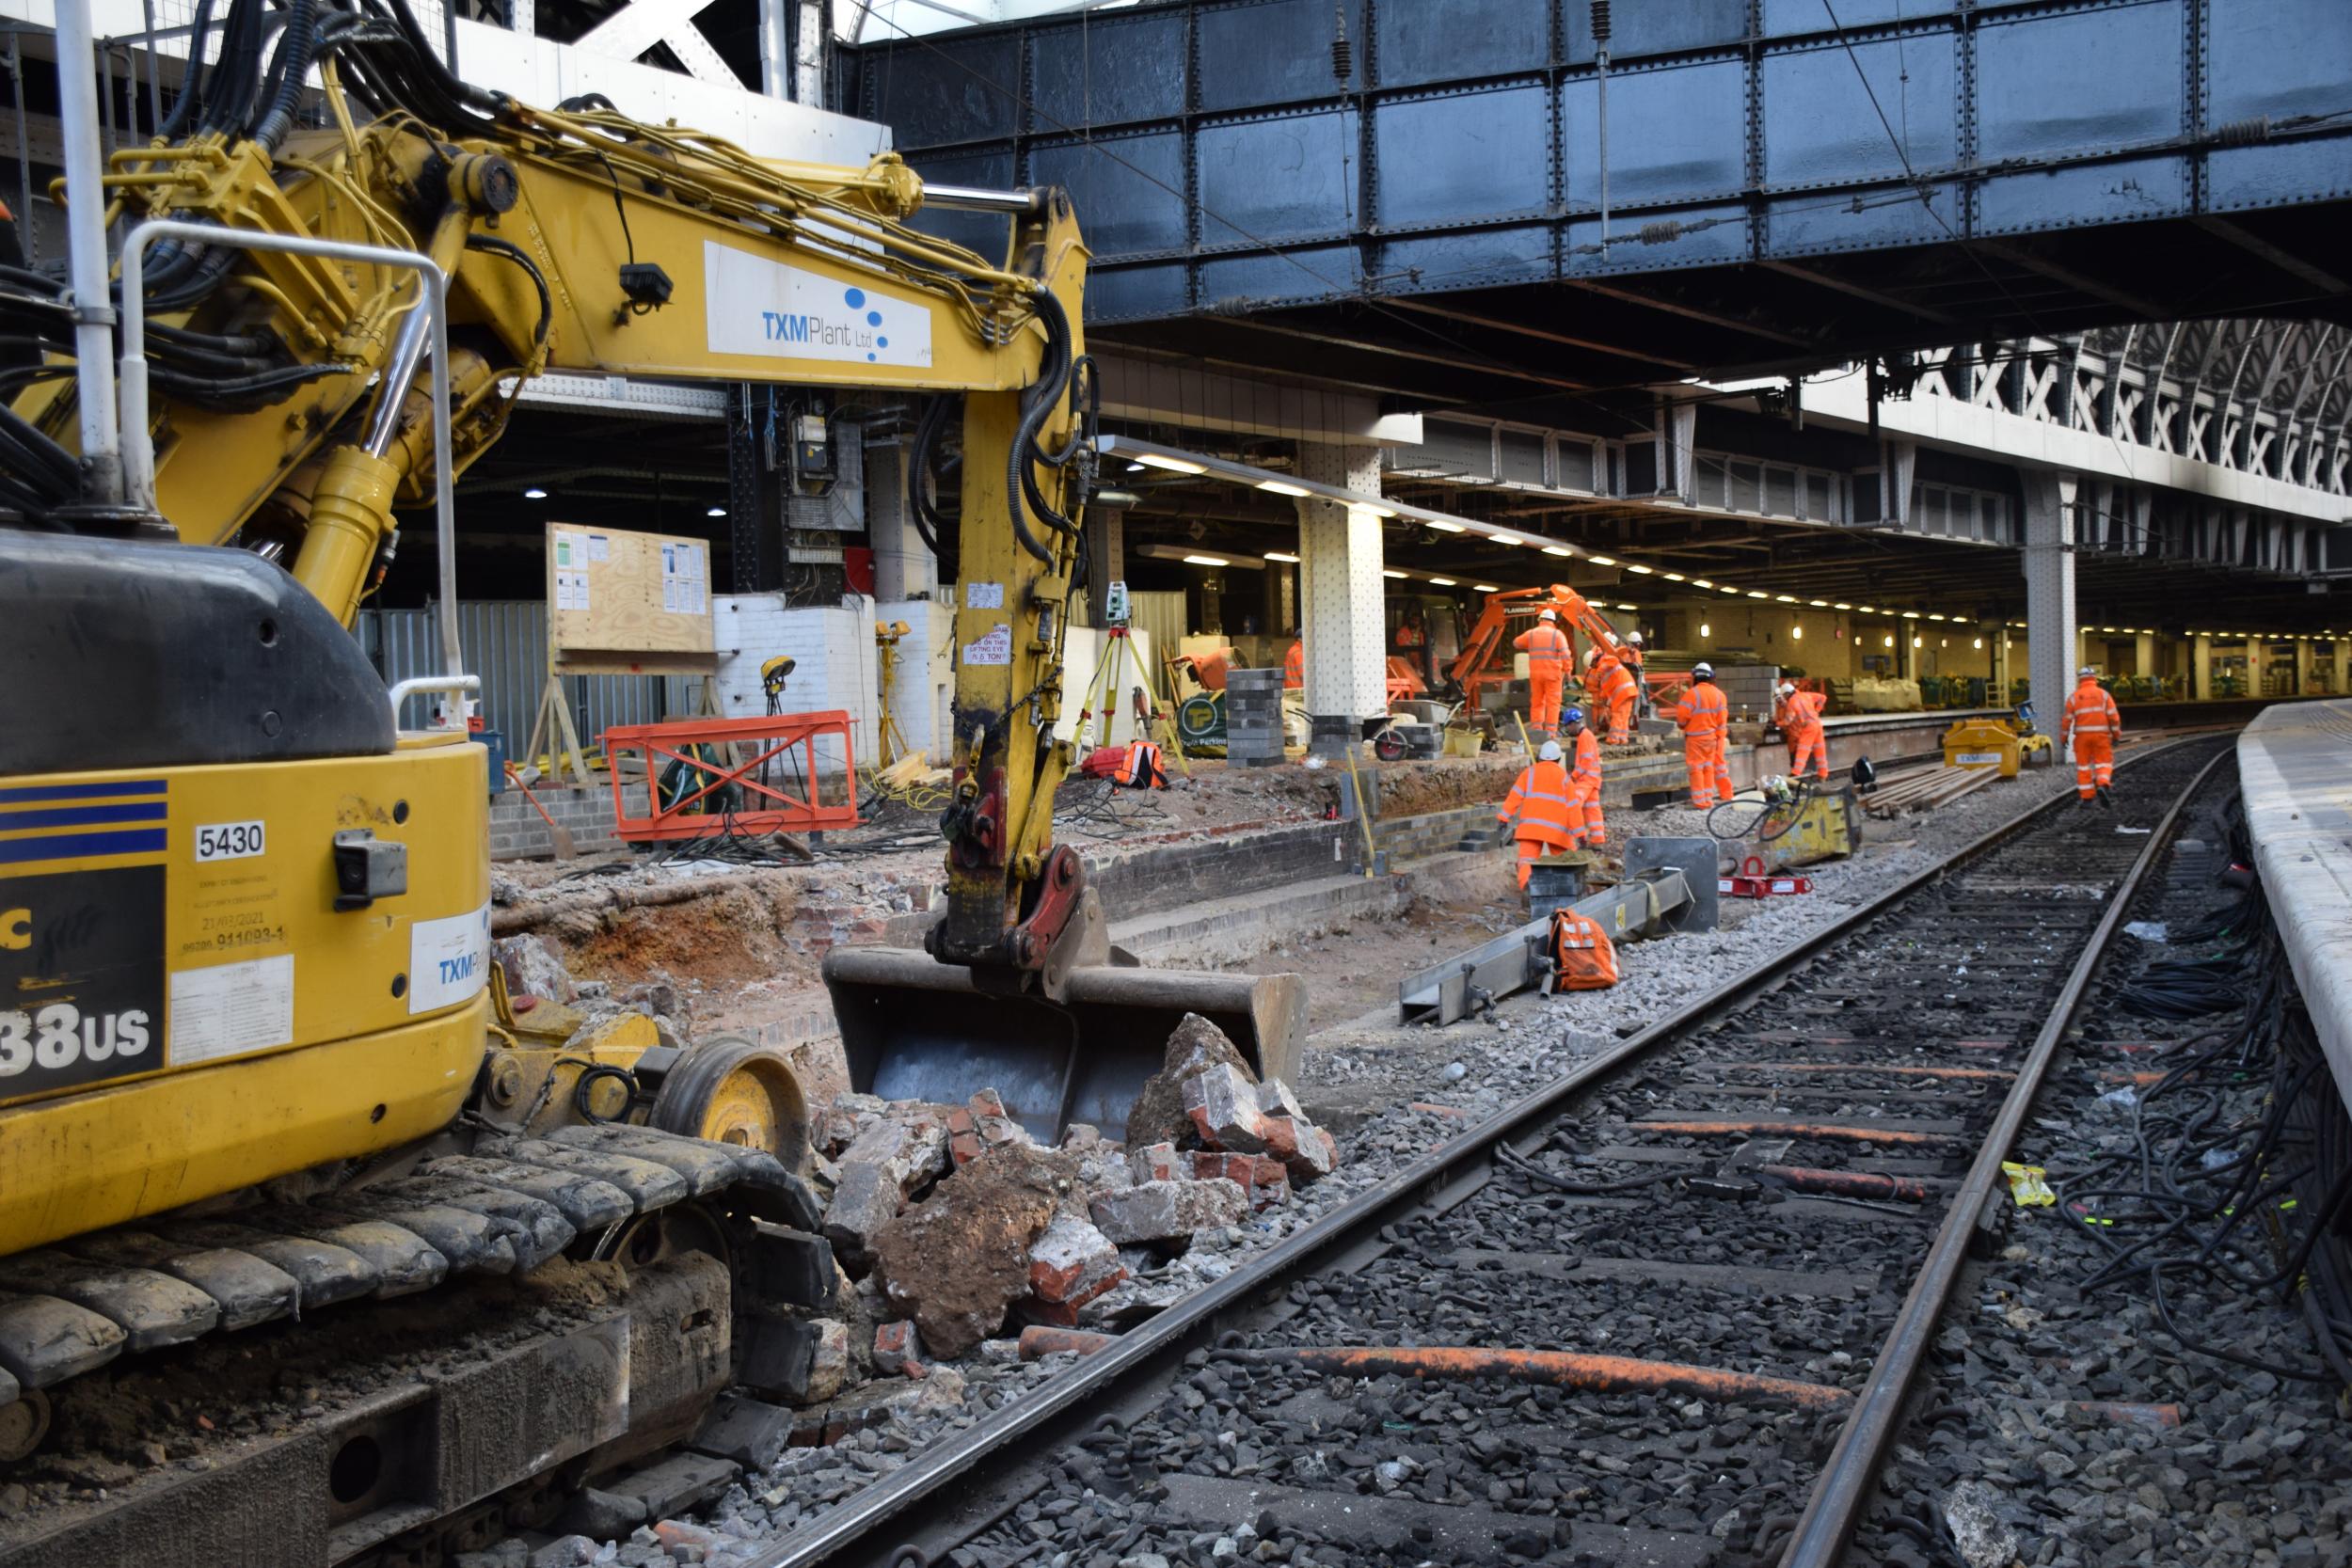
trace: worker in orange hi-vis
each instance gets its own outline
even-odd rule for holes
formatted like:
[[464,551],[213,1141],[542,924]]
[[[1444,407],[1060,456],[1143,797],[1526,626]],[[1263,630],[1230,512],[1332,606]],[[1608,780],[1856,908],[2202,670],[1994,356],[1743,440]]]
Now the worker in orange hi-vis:
[[1729,800],[1733,792],[1725,754],[1727,705],[1724,692],[1714,685],[1712,666],[1703,661],[1692,668],[1691,688],[1676,709],[1674,720],[1682,730],[1692,807],[1710,809],[1720,800]]
[[1825,693],[1802,691],[1791,683],[1783,682],[1777,689],[1774,720],[1790,748],[1790,777],[1799,778],[1804,774],[1809,761],[1817,768],[1820,780],[1829,778],[1825,733],[1820,718],[1827,701]]
[[1634,681],[1638,699],[1637,711],[1646,715],[1650,712],[1645,683],[1644,641],[1642,633],[1637,629],[1628,631],[1618,656]]
[[1291,689],[1303,689],[1304,678],[1303,641],[1294,640],[1285,657],[1284,672],[1284,688]]
[[1606,722],[1606,742],[1612,745],[1629,744],[1638,691],[1636,680],[1613,650],[1597,646],[1586,682],[1596,725]]
[[1542,855],[1576,847],[1580,839],[1572,824],[1569,782],[1562,762],[1563,751],[1556,741],[1546,740],[1539,749],[1536,759],[1519,773],[1497,816],[1498,820],[1510,823],[1518,847],[1518,885],[1523,889],[1528,885],[1532,863]]
[[1514,640],[1514,647],[1528,655],[1531,689],[1529,726],[1536,733],[1549,736],[1555,731],[1562,704],[1563,683],[1572,672],[1574,651],[1567,636],[1558,627],[1556,611],[1547,608],[1539,612],[1537,625]]
[[1572,705],[1563,714],[1564,735],[1572,752],[1568,765],[1569,829],[1582,843],[1597,847],[1606,844],[1607,838],[1600,801],[1601,780],[1601,759],[1598,742],[1586,725],[1583,709]]
[[2078,684],[2064,705],[2060,734],[2060,744],[2070,749],[2075,765],[2079,803],[2086,806],[2095,799],[2105,807],[2112,811],[2111,784],[2114,742],[2121,730],[2120,713],[2112,695],[2098,685],[2095,666],[2085,665],[2078,670]]

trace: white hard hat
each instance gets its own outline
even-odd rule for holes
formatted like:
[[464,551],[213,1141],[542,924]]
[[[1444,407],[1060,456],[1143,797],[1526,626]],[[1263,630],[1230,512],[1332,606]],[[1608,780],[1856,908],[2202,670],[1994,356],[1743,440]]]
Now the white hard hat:
[[1703,661],[1696,664],[1691,672],[1695,678],[1712,679],[1714,673],[1710,664]]
[[1784,698],[1793,695],[1797,689],[1792,683],[1783,682],[1777,689],[1777,694]]
[[1547,608],[1539,611],[1539,620],[1549,622],[1556,621],[1557,617],[1553,610]]
[[1555,762],[1561,760],[1563,753],[1562,749],[1556,741],[1548,740],[1540,746],[1537,755],[1539,761]]
[[1644,640],[1642,634],[1637,630],[1630,630],[1626,635],[1627,641],[1635,646],[1643,645]]
[[2095,678],[2097,672],[2096,667],[2088,664],[2079,668],[2077,673],[2079,678]]

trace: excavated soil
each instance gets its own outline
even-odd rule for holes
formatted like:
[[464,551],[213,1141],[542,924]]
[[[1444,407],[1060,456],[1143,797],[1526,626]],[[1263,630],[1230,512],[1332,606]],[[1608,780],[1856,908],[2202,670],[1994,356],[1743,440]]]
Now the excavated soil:
[[617,988],[689,973],[707,985],[739,985],[756,981],[783,981],[799,986],[818,982],[818,955],[796,949],[785,935],[794,890],[780,888],[731,888],[707,897],[670,906],[613,911],[590,937],[560,942],[566,964],[577,979],[601,980]]

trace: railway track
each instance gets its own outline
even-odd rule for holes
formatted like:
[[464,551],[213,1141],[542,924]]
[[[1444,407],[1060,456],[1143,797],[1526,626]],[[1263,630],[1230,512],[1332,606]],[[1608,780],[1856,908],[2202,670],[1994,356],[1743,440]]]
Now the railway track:
[[1839,1560],[1899,1424],[1905,1395],[2042,1070],[2185,802],[2229,753],[2209,737],[2141,752],[2118,771],[2114,817],[2061,800],[2025,816],[1463,1136],[771,1547],[760,1568],[834,1564],[1215,1562],[1501,1562],[1542,1559],[1603,1564],[1830,1564]]

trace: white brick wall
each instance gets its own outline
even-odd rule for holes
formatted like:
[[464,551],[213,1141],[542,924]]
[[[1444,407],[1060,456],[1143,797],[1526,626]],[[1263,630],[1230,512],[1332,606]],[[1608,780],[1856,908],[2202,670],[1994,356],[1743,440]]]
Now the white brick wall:
[[[880,652],[874,641],[875,623],[904,620],[911,628],[897,649],[894,699],[898,728],[908,746],[943,758],[952,689],[949,655],[953,619],[945,604],[925,600],[878,604],[861,598],[842,607],[790,607],[777,594],[716,595],[715,643],[720,656],[712,685],[719,711],[727,718],[762,716],[767,709],[759,668],[777,654],[796,659],[782,703],[788,713],[844,709],[851,715],[852,747],[861,768],[879,757]],[[838,745],[818,745],[819,771],[837,771],[842,765]]]
[[[717,595],[715,641],[720,656],[712,684],[718,707],[724,717],[758,717],[766,712],[759,671],[765,660],[783,653],[798,660],[783,698],[786,711],[847,710],[852,717],[852,744],[861,768],[879,757],[879,652],[872,638],[875,622],[905,621],[911,629],[898,645],[894,676],[896,717],[906,744],[944,765],[950,752],[953,617],[950,606],[937,599],[877,603],[861,599],[836,607],[790,607],[777,594]],[[1104,639],[1100,631],[1073,627],[1067,639],[1064,713],[1057,734],[1071,738]],[[1134,683],[1134,671],[1123,670],[1118,714],[1106,734],[1098,721],[1096,741],[1104,744],[1133,739],[1126,688]],[[1132,641],[1146,669],[1156,669],[1150,635],[1137,630]],[[819,771],[837,771],[841,765],[838,747],[819,745]]]

